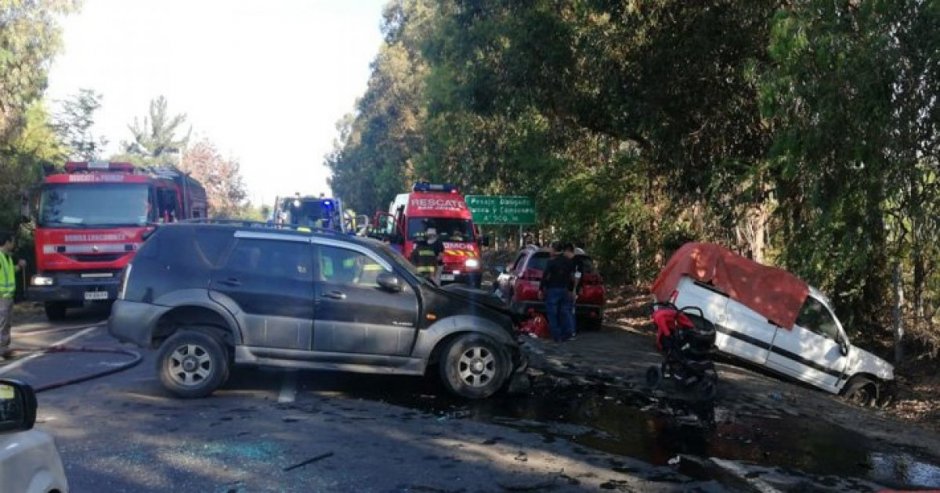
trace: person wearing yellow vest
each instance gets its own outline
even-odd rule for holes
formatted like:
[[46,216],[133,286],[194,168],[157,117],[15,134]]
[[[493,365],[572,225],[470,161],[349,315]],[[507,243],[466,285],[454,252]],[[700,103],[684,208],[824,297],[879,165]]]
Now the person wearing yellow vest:
[[424,240],[417,243],[412,252],[410,260],[418,272],[429,279],[436,284],[440,285],[439,278],[440,272],[443,261],[443,252],[444,248],[442,242],[438,241],[437,233],[435,228],[427,228]]
[[10,357],[12,353],[9,347],[11,342],[12,311],[16,286],[16,272],[25,268],[26,262],[21,259],[15,264],[12,259],[11,254],[14,247],[13,234],[0,231],[0,357],[6,359]]

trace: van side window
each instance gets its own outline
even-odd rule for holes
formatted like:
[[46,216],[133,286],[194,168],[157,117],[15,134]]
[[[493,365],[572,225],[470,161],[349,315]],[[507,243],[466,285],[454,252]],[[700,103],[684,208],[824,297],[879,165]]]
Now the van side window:
[[819,334],[834,340],[838,340],[838,328],[833,316],[825,306],[817,300],[811,297],[807,297],[806,301],[801,309],[797,319],[796,324],[815,333]]

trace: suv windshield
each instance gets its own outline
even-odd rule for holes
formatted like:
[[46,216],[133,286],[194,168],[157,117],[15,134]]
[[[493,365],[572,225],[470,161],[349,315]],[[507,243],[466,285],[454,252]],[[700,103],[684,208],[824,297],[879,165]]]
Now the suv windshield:
[[44,187],[40,198],[39,225],[46,226],[82,227],[105,226],[132,226],[143,225],[152,219],[152,215],[148,185],[132,183],[113,183],[111,184],[68,184],[48,185]]
[[472,222],[464,219],[440,218],[410,218],[408,224],[408,239],[412,241],[423,240],[425,231],[429,228],[435,228],[439,237],[442,241],[457,242],[470,242],[474,240]]

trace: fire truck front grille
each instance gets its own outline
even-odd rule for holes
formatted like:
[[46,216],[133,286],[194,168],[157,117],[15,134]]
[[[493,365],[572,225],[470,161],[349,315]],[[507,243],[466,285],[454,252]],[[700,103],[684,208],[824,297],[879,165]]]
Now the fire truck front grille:
[[77,254],[69,255],[70,258],[78,262],[112,262],[122,257],[125,253],[116,253],[112,254]]

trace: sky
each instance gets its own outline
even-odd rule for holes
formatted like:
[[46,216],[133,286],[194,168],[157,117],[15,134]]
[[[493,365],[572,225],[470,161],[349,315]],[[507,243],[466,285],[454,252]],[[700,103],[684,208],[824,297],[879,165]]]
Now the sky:
[[278,195],[331,193],[326,180],[330,172],[323,164],[337,137],[336,122],[354,110],[355,100],[365,92],[372,62],[382,42],[380,27],[383,0],[84,0],[81,11],[63,19],[63,51],[55,58],[50,69],[46,99],[54,112],[58,102],[82,88],[94,89],[104,97],[97,113],[94,132],[109,139],[106,156],[119,151],[121,140],[130,140],[129,123],[147,114],[150,100],[164,94],[170,114],[185,113],[195,139],[206,137],[227,157],[237,158],[253,204],[272,204]]

